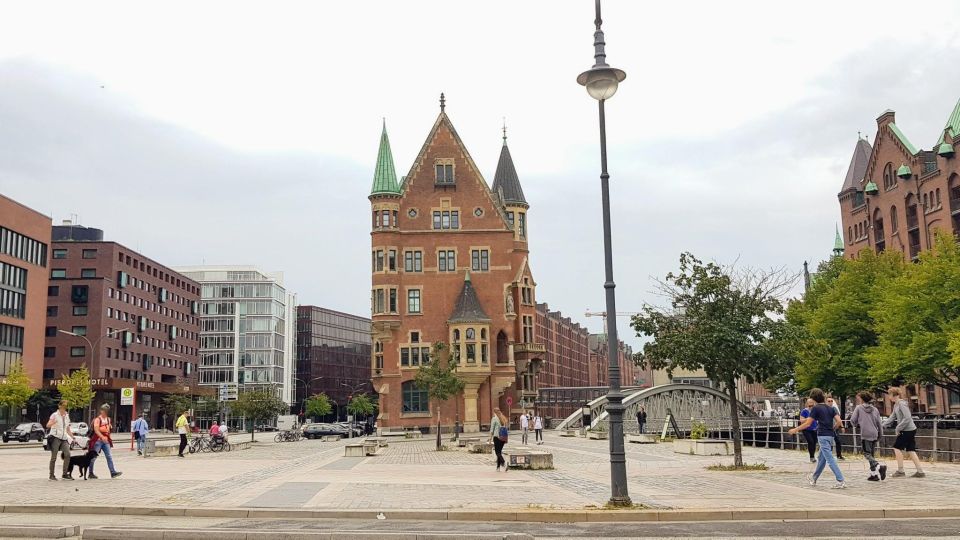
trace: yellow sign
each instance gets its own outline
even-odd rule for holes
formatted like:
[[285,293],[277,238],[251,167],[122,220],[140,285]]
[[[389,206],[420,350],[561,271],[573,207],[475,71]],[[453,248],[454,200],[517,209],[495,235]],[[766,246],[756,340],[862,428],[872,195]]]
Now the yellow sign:
[[120,393],[120,405],[134,405],[135,388],[127,388],[121,388]]

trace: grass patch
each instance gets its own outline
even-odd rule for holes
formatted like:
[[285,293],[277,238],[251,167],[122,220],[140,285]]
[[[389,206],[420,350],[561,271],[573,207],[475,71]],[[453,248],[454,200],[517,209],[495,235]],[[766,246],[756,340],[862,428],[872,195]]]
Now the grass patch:
[[713,471],[766,471],[771,469],[764,463],[750,463],[739,466],[733,465],[718,464],[711,465],[705,468],[708,470]]

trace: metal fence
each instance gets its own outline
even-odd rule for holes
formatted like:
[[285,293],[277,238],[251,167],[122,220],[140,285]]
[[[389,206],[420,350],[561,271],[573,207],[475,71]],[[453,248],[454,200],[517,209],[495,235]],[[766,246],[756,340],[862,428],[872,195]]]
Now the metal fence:
[[[926,460],[960,462],[960,419],[939,418],[915,419],[918,429],[916,438],[918,456]],[[744,445],[789,450],[806,450],[806,442],[801,434],[790,436],[787,431],[799,424],[795,419],[774,417],[770,418],[740,418],[741,439]],[[843,453],[854,455],[861,453],[861,437],[847,419],[844,423],[845,432],[838,433]],[[732,430],[730,419],[706,419],[708,438],[730,439]],[[892,456],[895,436],[892,428],[885,430],[878,441],[877,455]],[[646,433],[662,433],[665,418],[649,418],[645,428]],[[625,433],[638,433],[637,421],[624,419],[624,429]],[[684,437],[688,436],[692,421],[677,419],[678,426]],[[673,434],[673,427],[668,425],[667,434]]]

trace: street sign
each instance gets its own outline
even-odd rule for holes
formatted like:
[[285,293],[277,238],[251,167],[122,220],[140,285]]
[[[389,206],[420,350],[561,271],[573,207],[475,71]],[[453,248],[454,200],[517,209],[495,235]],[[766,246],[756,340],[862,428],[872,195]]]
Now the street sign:
[[120,395],[120,406],[130,405],[134,405],[134,400],[135,390],[131,387],[126,388],[121,388]]
[[219,386],[219,401],[232,401],[237,399],[238,393],[238,387],[236,384],[232,384],[224,383]]
[[506,399],[507,405],[508,410],[512,408],[513,400],[512,396],[508,396]]

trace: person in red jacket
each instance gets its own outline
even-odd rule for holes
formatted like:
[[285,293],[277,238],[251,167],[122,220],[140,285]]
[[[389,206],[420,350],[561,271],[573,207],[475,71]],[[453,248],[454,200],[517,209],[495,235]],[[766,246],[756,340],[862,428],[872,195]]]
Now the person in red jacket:
[[[111,438],[112,424],[109,416],[110,406],[104,403],[100,408],[100,415],[94,419],[92,427],[93,435],[90,440],[90,449],[98,455],[101,451],[105,455],[112,479],[118,477],[123,473],[116,470],[112,459],[111,448],[114,446]],[[98,478],[94,473],[95,456],[90,462],[87,478],[92,479]]]

